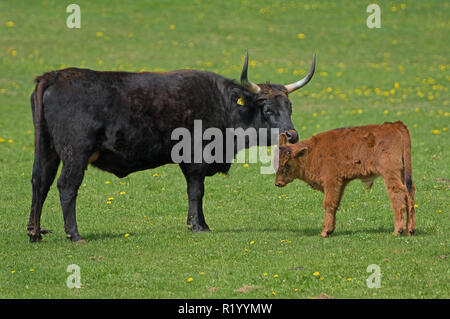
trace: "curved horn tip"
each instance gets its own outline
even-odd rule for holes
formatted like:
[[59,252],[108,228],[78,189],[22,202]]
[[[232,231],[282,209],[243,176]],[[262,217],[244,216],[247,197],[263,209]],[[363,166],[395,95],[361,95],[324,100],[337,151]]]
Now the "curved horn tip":
[[304,86],[310,81],[314,74],[315,70],[316,59],[316,55],[314,52],[313,57],[313,59],[311,67],[309,73],[302,79],[293,83],[284,86],[286,87],[287,93],[290,93]]

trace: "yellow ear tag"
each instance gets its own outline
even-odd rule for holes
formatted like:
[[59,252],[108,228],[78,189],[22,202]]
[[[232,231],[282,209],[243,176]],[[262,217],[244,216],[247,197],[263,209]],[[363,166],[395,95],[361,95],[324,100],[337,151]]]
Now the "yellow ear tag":
[[244,100],[241,96],[237,101],[237,105],[238,104],[242,106],[245,105]]

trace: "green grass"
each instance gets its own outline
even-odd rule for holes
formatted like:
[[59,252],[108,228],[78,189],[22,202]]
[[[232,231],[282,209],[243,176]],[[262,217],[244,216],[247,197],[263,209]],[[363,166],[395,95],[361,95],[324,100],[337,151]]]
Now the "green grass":
[[[81,8],[82,29],[71,30],[66,27],[66,2],[45,1],[1,1],[0,9],[0,298],[310,298],[324,293],[335,298],[449,298],[449,137],[449,3],[445,1],[380,1],[382,29],[367,29],[366,1],[294,1],[284,2],[254,1],[171,1],[163,2],[77,1]],[[412,138],[413,179],[416,185],[417,221],[418,232],[416,237],[393,237],[393,213],[381,179],[367,192],[357,180],[348,186],[338,213],[335,234],[325,240],[319,236],[323,219],[322,195],[298,181],[282,189],[274,187],[274,175],[260,175],[259,164],[233,164],[228,176],[217,175],[207,179],[203,210],[212,233],[192,234],[186,228],[187,198],[184,179],[178,166],[169,165],[120,179],[90,167],[78,196],[78,227],[87,244],[75,245],[66,240],[57,190],[54,184],[43,210],[42,226],[54,230],[39,244],[29,244],[26,229],[31,201],[31,174],[33,158],[33,128],[29,100],[34,76],[49,70],[70,66],[86,67],[100,70],[161,71],[182,68],[206,69],[233,78],[239,78],[244,52],[248,47],[250,54],[249,78],[255,82],[290,83],[307,73],[313,53],[317,52],[317,72],[310,84],[292,95],[294,125],[304,138],[331,128],[401,120],[408,125]],[[82,289],[68,289],[66,267],[75,263],[81,267]],[[369,289],[366,284],[369,264],[379,264],[382,274],[381,289]],[[235,291],[244,285],[253,286],[248,293]]]

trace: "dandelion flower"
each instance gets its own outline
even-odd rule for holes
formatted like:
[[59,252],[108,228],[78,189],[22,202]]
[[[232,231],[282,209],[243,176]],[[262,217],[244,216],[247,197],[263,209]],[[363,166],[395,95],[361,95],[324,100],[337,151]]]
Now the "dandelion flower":
[[193,280],[192,276],[191,278],[190,276],[187,280],[188,283],[192,282]]
[[304,39],[305,38],[305,34],[301,33],[300,32],[297,36],[298,39]]
[[314,272],[313,274],[314,276],[318,276],[321,274],[318,272]]
[[276,274],[272,277],[277,278],[280,276]]
[[14,27],[15,23],[12,21],[8,21],[7,23],[7,27]]
[[249,167],[249,165],[247,164],[243,164],[243,167]]

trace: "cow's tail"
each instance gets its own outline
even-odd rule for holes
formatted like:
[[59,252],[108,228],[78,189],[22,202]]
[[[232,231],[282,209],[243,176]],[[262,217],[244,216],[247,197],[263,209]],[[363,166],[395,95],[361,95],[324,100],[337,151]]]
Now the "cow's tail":
[[43,77],[38,77],[35,79],[36,85],[35,89],[32,95],[32,105],[33,119],[35,135],[34,134],[35,142],[35,155],[39,155],[40,138],[43,127],[42,123],[43,103],[43,96],[44,92],[48,85],[48,81]]

